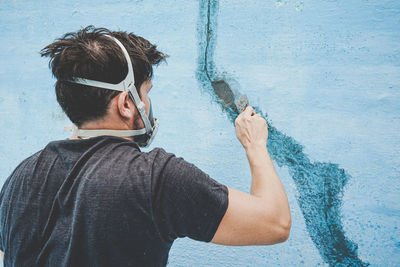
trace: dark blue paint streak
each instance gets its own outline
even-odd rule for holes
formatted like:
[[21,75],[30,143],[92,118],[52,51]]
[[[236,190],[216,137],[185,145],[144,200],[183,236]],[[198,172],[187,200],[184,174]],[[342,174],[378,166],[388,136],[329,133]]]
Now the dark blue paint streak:
[[[254,107],[257,112],[262,114],[269,123],[269,136],[267,147],[272,159],[276,161],[279,167],[286,166],[297,187],[298,193],[297,200],[304,216],[308,233],[319,251],[323,260],[331,266],[366,266],[370,265],[358,258],[358,245],[346,238],[341,221],[340,210],[344,187],[351,177],[344,169],[339,168],[338,164],[331,163],[311,162],[307,155],[303,153],[303,146],[292,138],[277,130],[267,118],[267,114],[263,114],[258,107]],[[199,50],[197,78],[205,92],[209,93],[214,101],[226,112],[232,124],[239,113],[234,106],[233,101],[241,95],[239,91],[240,87],[236,81],[236,87],[231,86],[235,84],[234,80],[217,72],[213,57],[216,41],[218,1],[208,0],[200,0],[200,10],[198,26]]]

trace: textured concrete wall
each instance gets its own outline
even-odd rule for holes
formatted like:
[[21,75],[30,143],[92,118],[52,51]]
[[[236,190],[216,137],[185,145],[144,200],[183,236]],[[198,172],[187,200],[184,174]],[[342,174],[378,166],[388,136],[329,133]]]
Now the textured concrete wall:
[[[352,265],[393,266],[400,265],[400,182],[399,178],[400,82],[400,1],[333,1],[221,1],[112,1],[102,0],[95,3],[80,1],[0,1],[0,128],[3,137],[0,143],[0,180],[1,184],[21,160],[40,149],[51,140],[67,138],[62,126],[70,124],[56,103],[52,78],[45,59],[39,58],[39,50],[62,34],[90,24],[134,32],[158,44],[160,49],[170,55],[167,64],[156,68],[151,97],[155,115],[160,119],[160,130],[151,148],[160,146],[194,163],[221,183],[248,192],[251,178],[245,154],[235,136],[233,121],[237,113],[229,107],[229,99],[246,92],[252,105],[261,111],[270,124],[268,148],[288,195],[292,213],[292,231],[288,242],[274,246],[225,247],[183,239],[175,241],[170,254],[170,266],[237,266]],[[228,84],[233,91],[220,90],[216,81]]]

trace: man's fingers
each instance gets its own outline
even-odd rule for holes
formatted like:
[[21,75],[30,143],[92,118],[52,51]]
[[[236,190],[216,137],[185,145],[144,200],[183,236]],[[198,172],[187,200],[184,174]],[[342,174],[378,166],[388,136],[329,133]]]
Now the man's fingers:
[[235,125],[236,127],[239,122],[239,121],[244,120],[246,117],[246,119],[250,119],[250,117],[256,114],[255,110],[251,106],[247,106],[243,112],[238,115],[238,116],[235,120]]
[[255,110],[250,106],[247,106],[245,110],[243,112],[244,115],[247,116],[251,116],[255,114]]

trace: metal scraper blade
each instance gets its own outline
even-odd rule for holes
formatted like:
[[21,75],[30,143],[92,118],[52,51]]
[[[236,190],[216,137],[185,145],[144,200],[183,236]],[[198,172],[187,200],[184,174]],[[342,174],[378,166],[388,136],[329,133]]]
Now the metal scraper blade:
[[246,94],[243,94],[240,98],[235,101],[235,104],[237,108],[240,112],[243,112],[249,104],[249,102]]

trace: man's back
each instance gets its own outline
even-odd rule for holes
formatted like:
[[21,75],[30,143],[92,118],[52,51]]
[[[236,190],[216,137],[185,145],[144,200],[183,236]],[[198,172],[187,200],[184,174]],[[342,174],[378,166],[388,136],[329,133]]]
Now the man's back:
[[193,165],[161,149],[157,148],[147,153],[141,152],[138,146],[133,142],[117,137],[104,136],[83,140],[66,140],[52,142],[40,151],[22,162],[4,184],[0,197],[1,250],[5,252],[5,264],[20,266],[158,266],[167,264],[168,253],[174,239],[185,236],[206,242],[210,242],[228,206],[228,191],[226,186],[219,184]]

